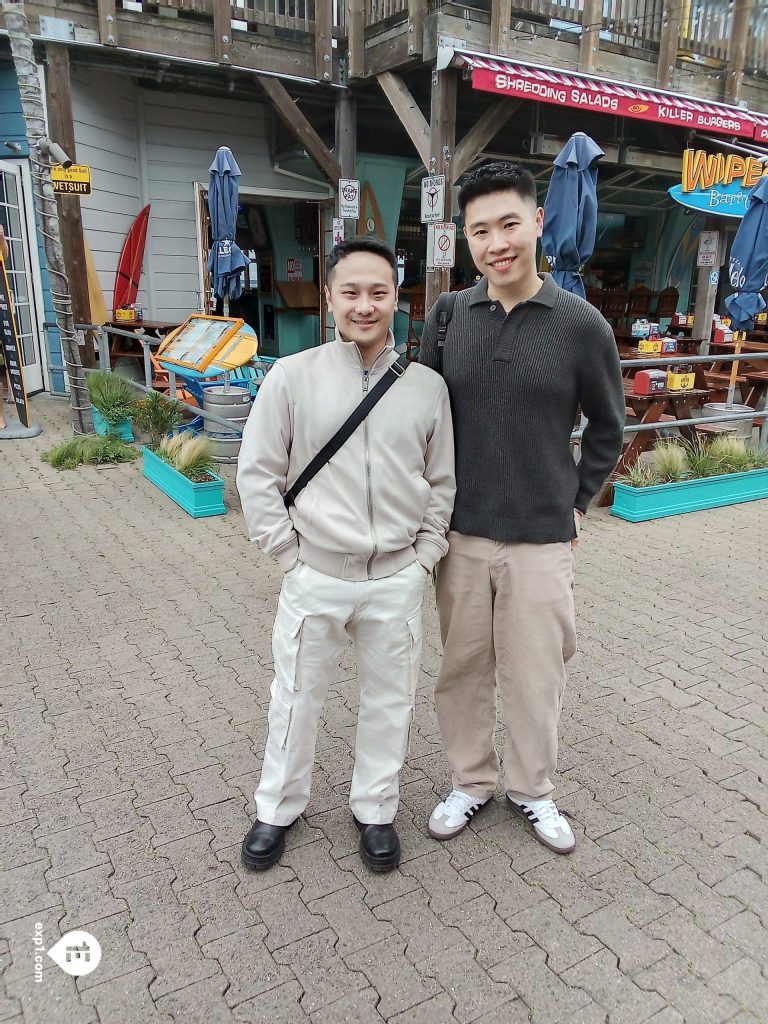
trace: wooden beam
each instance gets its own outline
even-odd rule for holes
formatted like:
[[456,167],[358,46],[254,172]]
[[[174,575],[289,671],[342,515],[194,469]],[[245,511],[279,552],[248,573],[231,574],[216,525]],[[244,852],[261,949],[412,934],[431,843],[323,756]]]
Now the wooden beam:
[[[454,181],[453,170],[453,161],[455,145],[456,105],[458,75],[456,71],[449,69],[433,73],[432,81],[430,132],[430,142],[431,156],[427,168],[430,174],[444,174],[446,178],[445,205],[443,216],[446,221],[451,219],[453,195],[452,186]],[[448,290],[450,285],[450,271],[446,269],[427,272],[426,307],[430,309],[441,292]]]
[[728,44],[728,60],[725,91],[725,98],[727,102],[735,104],[739,102],[741,98],[748,41],[753,10],[754,0],[734,0],[730,36]]
[[342,174],[338,163],[304,115],[298,108],[289,93],[278,79],[261,75],[256,75],[267,98],[288,130],[309,155],[335,188]]
[[333,23],[332,12],[333,0],[315,0],[315,42],[316,76],[319,81],[329,82],[332,77],[332,51],[331,47]]
[[[91,323],[91,313],[80,199],[77,195],[58,195],[57,200],[61,232],[61,241],[66,272],[69,281],[74,322],[84,324]],[[46,45],[47,64],[45,78],[48,121],[50,135],[76,163],[76,151],[72,104],[69,55],[66,45],[51,43]],[[84,366],[93,367],[95,363],[92,332],[88,332],[82,354]]]
[[512,16],[512,0],[495,0],[492,4],[492,13],[490,33],[490,47],[492,53],[503,54],[508,53],[508,45]]
[[508,120],[520,108],[521,102],[503,97],[485,111],[457,146],[452,163],[452,176],[455,183],[471,164],[482,150],[486,148]]
[[423,54],[424,38],[424,27],[426,19],[428,5],[426,0],[409,0],[408,5],[409,16],[408,21],[408,52],[410,56],[414,56]]
[[665,0],[662,12],[662,21],[657,68],[656,87],[664,89],[668,89],[673,85],[680,37],[682,8],[678,0]]
[[579,59],[578,70],[587,73],[594,71],[596,67],[598,58],[603,6],[602,0],[585,0],[582,12],[582,26],[579,47]]
[[115,46],[118,42],[118,36],[116,16],[116,5],[115,0],[97,0],[97,4],[100,42],[105,45]]
[[214,51],[216,59],[219,63],[232,65],[232,46],[231,5],[230,0],[213,0],[213,21]]
[[347,17],[349,60],[349,78],[363,78],[365,73],[365,8],[363,0],[347,0]]
[[430,128],[425,118],[402,78],[393,72],[383,72],[377,76],[377,80],[392,107],[405,129],[425,167],[429,168],[430,154]]

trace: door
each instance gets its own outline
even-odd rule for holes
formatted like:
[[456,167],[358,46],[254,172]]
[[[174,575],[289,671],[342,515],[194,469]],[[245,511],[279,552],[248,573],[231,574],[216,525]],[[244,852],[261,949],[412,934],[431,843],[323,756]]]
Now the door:
[[6,268],[8,275],[22,354],[25,384],[28,394],[43,390],[43,363],[41,339],[41,324],[38,312],[42,305],[42,290],[37,260],[36,236],[29,178],[28,165],[9,161],[0,161],[0,220],[10,249]]

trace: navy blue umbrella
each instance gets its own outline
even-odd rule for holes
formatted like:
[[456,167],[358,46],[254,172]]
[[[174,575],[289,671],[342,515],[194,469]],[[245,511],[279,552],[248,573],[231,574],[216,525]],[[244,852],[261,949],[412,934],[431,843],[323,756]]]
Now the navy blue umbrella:
[[238,183],[241,172],[229,147],[220,147],[209,169],[210,173],[208,196],[208,205],[213,243],[208,259],[207,268],[211,275],[214,293],[228,305],[228,300],[238,298],[242,292],[242,272],[249,263],[235,241],[236,225],[238,206]]
[[590,137],[578,131],[571,137],[555,160],[544,208],[542,247],[554,280],[559,286],[584,298],[585,291],[581,276],[584,264],[590,259],[594,251],[597,223],[597,162],[605,154]]
[[729,266],[729,280],[736,291],[724,301],[731,318],[733,330],[752,330],[756,314],[766,309],[766,302],[760,293],[768,284],[768,177],[763,176],[750,192],[748,199],[748,208],[740,224],[732,245]]

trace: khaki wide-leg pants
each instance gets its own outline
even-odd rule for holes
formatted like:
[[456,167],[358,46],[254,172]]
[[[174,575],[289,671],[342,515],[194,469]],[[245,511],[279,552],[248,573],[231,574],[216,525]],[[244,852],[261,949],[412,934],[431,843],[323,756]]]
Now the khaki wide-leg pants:
[[565,665],[577,650],[573,594],[574,558],[569,542],[545,544],[505,544],[478,537],[467,536],[451,531],[449,553],[438,566],[437,600],[444,651],[435,697],[443,745],[453,772],[453,787],[483,800],[494,794],[500,765],[494,743],[496,723],[496,686],[501,699],[506,727],[504,754],[504,783],[508,795],[516,800],[551,798],[554,788],[551,779],[556,767],[559,717],[566,681]]
[[422,641],[421,611],[427,571],[416,561],[394,575],[378,580],[354,582],[327,576],[301,563],[287,573],[283,581],[273,633],[274,676],[268,719],[269,728],[260,780],[255,796],[258,820],[287,827],[304,811],[309,801],[319,713],[349,636],[355,643],[360,691],[355,756],[349,803],[353,815],[365,824],[386,824],[394,821],[399,799],[398,773],[406,757],[421,659]]

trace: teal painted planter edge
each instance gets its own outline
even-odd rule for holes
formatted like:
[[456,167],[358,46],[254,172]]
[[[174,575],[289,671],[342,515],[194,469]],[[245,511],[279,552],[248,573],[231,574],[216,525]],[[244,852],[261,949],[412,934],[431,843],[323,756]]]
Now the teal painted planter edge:
[[614,499],[610,514],[631,522],[639,522],[755,500],[768,498],[768,469],[758,469],[750,471],[656,485],[644,488],[635,488],[620,482],[614,483]]
[[194,483],[167,463],[146,447],[142,445],[143,465],[143,475],[193,518],[200,518],[225,514],[226,510],[223,499],[224,480],[213,473],[210,482]]
[[[130,419],[124,419],[111,428],[111,434],[121,440],[128,442],[132,442],[135,440]],[[91,408],[94,428],[99,436],[107,436],[110,432],[110,425],[93,405]]]

